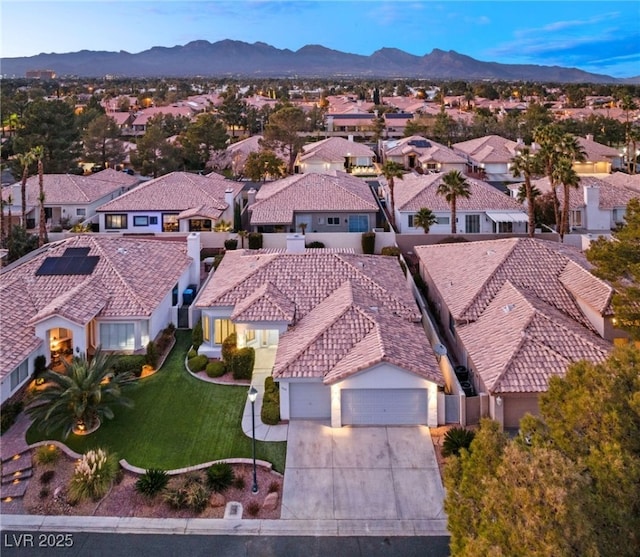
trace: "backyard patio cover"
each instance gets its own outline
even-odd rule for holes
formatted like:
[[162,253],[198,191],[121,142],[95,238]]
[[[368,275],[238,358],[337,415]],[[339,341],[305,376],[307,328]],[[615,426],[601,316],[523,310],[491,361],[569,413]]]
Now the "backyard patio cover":
[[528,222],[528,216],[523,213],[507,213],[487,212],[486,215],[494,222],[520,222],[524,223]]

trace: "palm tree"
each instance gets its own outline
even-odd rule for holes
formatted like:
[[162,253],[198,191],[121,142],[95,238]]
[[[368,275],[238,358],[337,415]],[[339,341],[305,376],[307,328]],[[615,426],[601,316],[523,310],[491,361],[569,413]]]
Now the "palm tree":
[[414,215],[413,219],[413,223],[414,227],[423,228],[425,234],[429,232],[431,226],[437,223],[437,218],[433,212],[428,208],[423,207]]
[[12,207],[13,201],[11,193],[7,198],[6,204],[8,208],[7,223],[7,248],[11,253],[12,249],[12,244],[13,240],[12,231]]
[[532,156],[529,148],[524,146],[512,160],[511,165],[511,172],[514,177],[524,177],[524,188],[525,198],[527,202],[528,220],[528,236],[533,238],[535,229],[535,198],[534,191],[536,188],[532,186],[531,179],[539,170],[536,158]]
[[38,247],[41,247],[48,242],[46,227],[46,219],[44,203],[45,200],[44,185],[43,163],[44,149],[41,145],[32,149],[34,156],[37,160],[39,191],[38,199],[39,201],[39,224]]
[[29,172],[29,167],[35,162],[36,156],[34,149],[32,149],[27,152],[22,154],[17,154],[16,157],[23,170],[21,184],[21,197],[22,207],[21,220],[22,225],[26,230],[26,184]]
[[564,196],[560,224],[558,230],[561,242],[565,234],[569,233],[569,229],[570,187],[579,188],[580,179],[573,167],[571,159],[563,158],[558,161],[554,170],[554,176],[556,183],[562,184]]
[[461,173],[455,170],[452,170],[444,175],[441,182],[438,187],[437,194],[443,196],[451,208],[451,233],[456,235],[456,220],[457,198],[463,198],[468,199],[471,195],[470,187]]
[[404,169],[402,165],[394,161],[387,160],[383,165],[380,171],[387,181],[390,194],[390,206],[389,213],[391,224],[395,229],[395,198],[394,196],[395,178],[403,179]]
[[114,356],[102,352],[99,347],[90,362],[85,357],[75,358],[70,362],[64,362],[65,371],[61,373],[46,371],[42,376],[45,380],[45,387],[35,392],[33,399],[26,411],[34,419],[38,428],[47,433],[61,432],[64,440],[73,430],[83,430],[90,431],[97,427],[102,419],[112,419],[114,415],[112,405],[132,406],[132,401],[123,396],[123,386],[133,378],[130,373],[113,374]]

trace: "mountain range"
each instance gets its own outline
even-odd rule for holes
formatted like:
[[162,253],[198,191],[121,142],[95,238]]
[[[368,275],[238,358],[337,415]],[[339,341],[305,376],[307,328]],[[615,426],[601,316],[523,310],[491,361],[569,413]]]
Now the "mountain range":
[[81,50],[73,53],[43,53],[30,57],[0,58],[2,76],[6,78],[25,76],[28,70],[54,70],[58,76],[100,77],[107,75],[122,77],[224,77],[332,77],[395,78],[516,80],[571,83],[597,82],[602,83],[629,83],[636,79],[617,79],[610,76],[586,72],[582,70],[557,66],[507,64],[480,61],[457,52],[437,50],[419,57],[394,48],[383,48],[368,56],[342,52],[319,45],[307,45],[296,51],[276,48],[263,42],[250,43],[226,39],[213,43],[202,40],[172,47],[156,47],[137,53]]

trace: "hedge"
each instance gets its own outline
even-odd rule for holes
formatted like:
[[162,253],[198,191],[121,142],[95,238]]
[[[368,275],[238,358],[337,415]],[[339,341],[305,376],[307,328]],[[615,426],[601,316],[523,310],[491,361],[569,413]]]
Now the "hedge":
[[248,237],[248,245],[249,249],[261,249],[263,245],[263,237],[261,233],[255,232],[251,232]]
[[208,362],[208,358],[204,355],[198,355],[188,360],[188,364],[189,368],[192,372],[198,372],[204,370],[207,366]]
[[238,243],[237,239],[233,238],[228,239],[224,241],[224,246],[226,250],[236,250],[237,248]]
[[277,383],[275,383],[272,377],[268,376],[265,380],[263,401],[261,411],[261,418],[262,422],[268,425],[275,425],[280,422],[279,401],[279,388]]
[[236,333],[232,333],[224,339],[222,344],[221,351],[221,356],[227,371],[231,371],[231,362],[234,354],[237,350],[237,337]]
[[251,379],[253,369],[255,361],[255,350],[251,347],[245,347],[236,350],[231,360],[231,369],[234,379],[238,380],[245,379]]
[[366,232],[362,234],[361,245],[362,243],[362,250],[364,254],[374,254],[375,248],[375,232]]
[[120,355],[115,357],[113,365],[114,373],[117,375],[128,372],[138,377],[141,375],[143,365],[147,364],[147,359],[146,355]]

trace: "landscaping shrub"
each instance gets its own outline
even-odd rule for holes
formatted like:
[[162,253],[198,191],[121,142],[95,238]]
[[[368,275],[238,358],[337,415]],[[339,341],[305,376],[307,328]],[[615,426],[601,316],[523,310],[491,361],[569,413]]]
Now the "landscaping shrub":
[[463,448],[468,450],[475,436],[475,432],[461,427],[454,427],[445,433],[444,440],[443,439],[442,452],[443,456],[458,455]]
[[199,355],[195,357],[188,360],[188,364],[189,368],[192,372],[198,372],[203,371],[207,366],[208,360],[207,356],[203,355]]
[[260,506],[259,502],[255,501],[251,501],[247,506],[247,513],[251,516],[256,517],[260,510]]
[[197,351],[192,348],[188,351],[187,355],[187,359],[189,360],[197,356]]
[[325,248],[325,244],[322,242],[318,241],[314,241],[309,243],[304,247],[312,249],[319,248]]
[[55,475],[55,470],[47,470],[41,474],[39,480],[42,485],[48,485],[53,479]]
[[248,237],[248,245],[249,249],[261,249],[263,245],[263,238],[262,233],[255,232],[251,232]]
[[231,363],[231,369],[234,379],[238,380],[247,379],[251,379],[252,374],[255,361],[255,350],[251,347],[245,347],[243,348],[237,349],[232,358]]
[[437,244],[442,244],[461,243],[467,242],[470,241],[463,237],[455,236],[449,236],[437,242]]
[[50,496],[50,492],[49,488],[45,487],[44,487],[40,489],[39,494],[39,498],[41,499],[45,499]]
[[224,339],[221,348],[221,354],[222,360],[225,366],[226,371],[231,371],[231,362],[233,355],[237,350],[237,337],[236,333],[232,333]]
[[89,451],[83,455],[76,465],[68,490],[68,498],[70,502],[75,503],[88,498],[98,500],[106,494],[110,486],[117,476],[119,469],[119,464],[116,455],[112,454],[105,450],[99,448]]
[[228,238],[230,239],[225,240],[224,245],[225,249],[228,250],[236,250],[238,242],[237,239],[233,238]]
[[381,249],[381,255],[399,257],[401,253],[401,250],[396,246],[386,246]]
[[146,347],[145,363],[155,369],[158,359],[158,351],[156,345],[153,341],[149,341]]
[[235,476],[233,483],[233,487],[239,490],[244,490],[246,486],[246,481],[244,477],[240,476],[236,477]]
[[142,367],[146,362],[146,355],[119,355],[114,358],[113,368],[116,375],[119,375],[125,373],[130,373],[138,377],[139,377],[142,371]]
[[199,349],[203,342],[203,332],[202,321],[203,320],[199,319],[193,328],[192,333],[192,344],[193,348],[197,353]]
[[268,488],[268,493],[272,493],[280,491],[279,490],[279,483],[275,481],[271,481]]
[[60,457],[61,451],[57,446],[53,445],[42,445],[37,448],[34,455],[34,459],[36,463],[42,465],[52,463],[56,463]]
[[46,358],[44,355],[38,355],[34,360],[34,377],[37,379],[47,369]]
[[226,463],[215,463],[206,470],[207,484],[212,491],[219,493],[223,492],[233,484],[235,477],[233,470],[230,464]]
[[213,378],[220,377],[225,374],[226,370],[223,362],[221,361],[212,361],[207,364],[206,369],[206,373],[208,377]]
[[190,509],[197,512],[201,512],[207,506],[210,494],[200,475],[192,474],[188,474],[177,487],[168,488],[165,493],[164,499],[173,509]]
[[150,498],[164,490],[167,485],[169,479],[167,474],[164,470],[154,469],[147,469],[144,474],[139,477],[135,484],[135,488],[137,492]]
[[0,433],[3,434],[14,424],[17,417],[23,409],[23,405],[22,401],[16,401],[12,402],[8,402],[3,405],[2,410],[0,414]]
[[362,234],[361,244],[362,246],[362,250],[364,254],[374,254],[375,248],[375,232],[366,232]]
[[265,387],[261,412],[261,418],[262,422],[268,425],[275,425],[280,422],[279,401],[279,388],[277,383],[275,383],[272,377],[268,376],[265,380],[264,387]]

